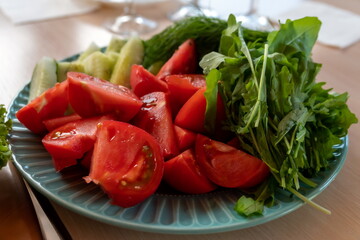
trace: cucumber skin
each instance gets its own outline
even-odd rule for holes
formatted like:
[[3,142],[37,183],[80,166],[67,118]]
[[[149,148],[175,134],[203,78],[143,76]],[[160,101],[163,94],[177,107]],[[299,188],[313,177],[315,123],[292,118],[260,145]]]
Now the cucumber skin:
[[113,36],[110,41],[108,46],[107,47],[105,51],[105,55],[106,53],[107,55],[113,53],[119,53],[124,45],[125,45],[126,41],[126,40],[118,38],[114,36]]
[[144,48],[143,41],[138,37],[131,37],[122,48],[119,56],[116,63],[111,76],[110,81],[112,83],[125,86],[130,88],[130,76],[131,68],[133,64],[141,64],[143,60],[144,54]]
[[57,62],[57,80],[58,82],[62,82],[66,80],[67,78],[67,72],[73,72],[71,71],[78,72],[84,72],[84,67],[82,63],[77,61],[72,61],[74,62]]
[[92,42],[85,51],[81,53],[77,60],[77,61],[81,62],[88,57],[88,56],[97,51],[101,51],[101,49],[98,45],[93,42]]
[[43,57],[36,65],[33,72],[30,84],[29,97],[28,101],[30,102],[37,97],[40,96],[43,92],[52,87],[56,84],[57,80],[57,63],[55,59],[48,57]]
[[88,56],[87,58],[83,60],[84,71],[85,73],[94,77],[109,81],[110,78],[115,64],[116,59],[113,58],[99,51],[97,51]]

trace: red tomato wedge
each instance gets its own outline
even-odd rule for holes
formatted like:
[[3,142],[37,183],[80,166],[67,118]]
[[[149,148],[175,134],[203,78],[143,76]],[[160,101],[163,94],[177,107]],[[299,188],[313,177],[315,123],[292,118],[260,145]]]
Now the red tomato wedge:
[[209,192],[214,190],[218,187],[210,181],[201,171],[196,163],[194,154],[192,149],[188,149],[182,153],[166,162],[165,161],[164,168],[164,180],[171,186],[175,189],[182,192],[186,193],[195,194],[200,194]]
[[180,151],[184,151],[194,146],[195,140],[196,140],[196,136],[197,134],[193,132],[175,125],[174,124],[174,128],[177,139],[178,145]]
[[195,145],[196,159],[201,169],[211,181],[220,186],[231,188],[246,188],[254,186],[264,181],[269,176],[269,168],[264,162],[257,158],[224,143],[213,140],[198,133]]
[[[98,126],[102,121],[112,119],[114,118],[110,116],[102,116],[100,117],[96,117],[78,120],[67,124],[55,129],[51,132],[46,135],[42,140],[43,145],[53,158],[56,170],[59,171],[68,166],[76,164],[75,160],[83,157],[84,153],[92,149],[94,145],[96,138],[96,133]],[[65,163],[62,161],[67,161],[70,163]]]
[[177,50],[176,50],[172,56],[162,67],[156,75],[158,79],[163,80],[164,80],[166,76],[170,75],[179,74],[183,74],[194,73],[197,67],[197,59],[196,54],[195,41],[192,39],[188,39],[188,40],[181,44]]
[[204,133],[205,131],[204,124],[206,105],[206,100],[204,94],[204,93],[206,89],[207,88],[203,87],[196,92],[183,106],[178,113],[175,119],[175,124],[181,127],[192,131],[198,133]]
[[52,157],[52,161],[56,170],[56,171],[60,171],[64,169],[65,168],[72,166],[77,165],[77,159],[73,158],[63,157]]
[[77,121],[75,120],[79,120],[82,118],[77,114],[75,113],[70,115],[64,116],[63,116],[55,118],[44,120],[43,123],[44,124],[46,128],[49,132],[57,128],[70,122]]
[[172,117],[169,101],[169,95],[165,93],[161,92],[155,92],[145,95],[141,99],[144,104],[140,111],[133,120],[133,124],[143,129],[152,135],[158,142],[162,150],[163,156],[167,158],[175,156],[179,153]]
[[162,92],[167,92],[168,88],[166,82],[160,80],[156,78],[153,74],[148,71],[141,65],[133,65],[131,69],[130,80],[130,84],[133,91],[138,97],[140,97],[146,94],[159,91]]
[[205,76],[201,74],[183,74],[181,75],[171,75],[166,77],[165,80],[167,82],[170,95],[170,99],[173,113],[177,113],[183,105],[195,92],[201,88],[206,86]]
[[43,122],[45,120],[58,117],[63,116],[69,104],[67,92],[68,88],[68,82],[64,82],[62,83],[58,83],[53,87],[49,89],[22,108],[16,113],[16,116],[23,125],[34,133],[41,134],[46,132],[46,128]]
[[[204,133],[206,132],[204,124],[205,122],[206,100],[204,94],[207,88],[203,87],[198,90],[182,107],[176,116],[175,120],[175,124],[181,127],[192,131],[198,133]],[[226,118],[224,106],[222,101],[220,97],[218,97],[217,106],[216,120],[215,127],[215,133],[211,133],[218,139],[224,139],[228,138],[229,133],[222,130],[221,126],[222,122]]]
[[130,124],[116,121],[104,121],[98,131],[96,144],[95,143],[89,176],[85,178],[87,182],[92,181],[97,184],[99,184],[112,200],[113,203],[122,207],[128,207],[133,206],[143,201],[155,192],[159,185],[163,175],[164,161],[158,144],[152,136],[143,130]]
[[66,75],[68,76],[67,80],[69,83],[69,100],[73,110],[83,118],[106,114],[115,114],[120,121],[128,121],[134,117],[140,109],[142,105],[142,103],[136,95],[129,89],[123,86],[113,84],[107,81],[103,80],[85,74],[83,73],[71,72]]

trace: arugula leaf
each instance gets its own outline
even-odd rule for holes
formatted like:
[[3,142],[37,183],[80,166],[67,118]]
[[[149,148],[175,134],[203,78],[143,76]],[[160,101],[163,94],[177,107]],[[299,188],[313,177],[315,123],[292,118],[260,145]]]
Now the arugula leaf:
[[212,69],[206,77],[206,85],[207,87],[204,93],[206,99],[210,99],[206,103],[205,121],[204,126],[208,133],[213,133],[215,129],[216,117],[217,106],[218,90],[218,81],[219,81],[221,77],[221,73],[217,70],[216,69]]
[[8,134],[12,127],[12,123],[11,119],[6,120],[6,114],[7,112],[3,104],[0,104],[0,169],[5,166],[6,166],[7,162],[11,159],[11,151],[9,147],[9,143],[7,138]]
[[247,217],[254,215],[261,215],[263,211],[264,205],[261,201],[257,201],[250,197],[249,197],[244,196],[240,197],[236,203],[234,208],[236,212],[237,212],[241,215],[243,215]]
[[220,64],[224,62],[227,57],[224,55],[220,53],[216,52],[210,52],[210,53],[204,56],[199,63],[200,67],[204,68],[203,69],[204,74],[210,74],[208,73],[212,70],[210,69],[215,69],[220,66]]
[[287,19],[286,23],[281,25],[281,30],[270,33],[268,37],[269,51],[272,52],[277,52],[288,53],[301,51],[308,58],[311,54],[312,49],[317,39],[319,30],[321,26],[321,22],[318,18],[314,17],[305,17],[294,21],[288,20]]

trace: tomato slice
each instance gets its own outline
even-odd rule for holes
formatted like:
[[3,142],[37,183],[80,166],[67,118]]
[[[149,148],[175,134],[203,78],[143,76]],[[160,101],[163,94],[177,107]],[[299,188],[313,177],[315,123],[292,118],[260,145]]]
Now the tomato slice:
[[168,90],[167,83],[156,78],[153,74],[146,70],[143,66],[139,65],[133,65],[131,69],[130,82],[131,87],[134,93],[139,97],[152,92],[158,92],[156,91],[167,92]]
[[132,121],[134,125],[139,127],[143,129],[152,135],[153,135],[160,145],[163,154],[165,158],[176,156],[179,152],[172,117],[169,101],[169,95],[165,93],[161,92],[155,92],[145,95],[141,98],[144,103],[144,105],[139,112]]
[[184,151],[194,146],[195,141],[196,137],[197,134],[193,132],[175,125],[174,124],[174,128],[177,139],[178,145],[180,151]]
[[175,157],[165,162],[164,167],[164,180],[171,186],[175,189],[184,193],[197,194],[206,193],[214,190],[218,187],[210,181],[201,171],[196,163],[194,154],[193,150],[189,149]]
[[194,73],[197,67],[197,60],[196,53],[195,42],[193,39],[189,39],[182,43],[172,56],[162,67],[159,71],[157,75],[156,75],[158,79],[163,80],[164,80],[166,76],[170,75],[179,74],[183,74]]
[[113,84],[107,81],[90,76],[83,73],[71,72],[67,74],[69,83],[69,100],[73,110],[83,118],[112,113],[116,115],[120,121],[128,121],[134,117],[140,109],[142,105],[142,103],[136,95],[129,89],[123,86]]
[[67,92],[68,88],[68,82],[64,82],[62,83],[58,83],[53,87],[47,90],[18,111],[16,114],[16,116],[21,123],[30,130],[34,133],[41,134],[46,132],[46,128],[42,121],[53,118],[63,116],[69,104]]
[[206,100],[204,94],[204,93],[206,89],[207,88],[203,87],[196,92],[183,106],[178,113],[175,119],[175,124],[181,127],[192,131],[198,133],[204,133],[205,131],[204,124],[206,105]]
[[217,108],[215,128],[215,133],[208,133],[205,128],[204,124],[205,122],[206,100],[204,94],[206,90],[206,86],[198,90],[181,108],[176,116],[175,120],[175,124],[181,127],[192,131],[198,133],[206,133],[215,137],[213,138],[224,140],[229,137],[229,133],[222,129],[222,122],[226,119],[224,105],[219,95],[217,103]]
[[206,86],[205,76],[201,74],[183,74],[181,75],[171,75],[166,77],[165,80],[167,82],[170,95],[170,99],[173,113],[177,113],[183,105],[195,92],[201,88]]
[[96,142],[94,148],[90,171],[90,173],[86,180],[99,184],[112,200],[113,204],[125,207],[129,207],[138,204],[147,198],[155,192],[159,185],[163,175],[164,161],[158,144],[154,138],[148,133],[137,127],[127,123],[115,121],[104,121],[99,128]]
[[54,164],[57,171],[61,171],[65,167],[71,166],[76,164],[76,159],[82,158],[85,152],[89,151],[94,145],[96,138],[96,133],[99,123],[105,120],[113,119],[113,116],[101,116],[91,118],[83,119],[68,123],[67,124],[55,129],[51,132],[44,136],[42,140],[43,145],[53,158]]
[[213,140],[198,133],[195,145],[196,159],[201,169],[211,181],[220,186],[231,188],[245,188],[254,186],[265,180],[269,174],[269,168],[264,162],[257,158],[242,151],[228,145],[224,143]]
[[44,124],[46,128],[49,132],[57,128],[70,122],[77,121],[75,120],[79,120],[82,118],[77,114],[75,113],[70,115],[64,116],[63,116],[55,118],[44,120],[43,123]]

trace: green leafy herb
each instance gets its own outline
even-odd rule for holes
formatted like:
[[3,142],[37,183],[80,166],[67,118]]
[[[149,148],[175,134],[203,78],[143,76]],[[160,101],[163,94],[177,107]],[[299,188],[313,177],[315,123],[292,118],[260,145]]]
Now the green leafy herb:
[[6,114],[7,112],[3,104],[0,104],[0,169],[5,166],[10,159],[11,157],[11,151],[9,148],[9,143],[7,138],[8,134],[12,127],[12,122],[10,119],[6,120]]
[[160,33],[154,36],[148,40],[144,41],[145,49],[143,64],[146,69],[155,63],[167,61],[178,47],[185,41],[190,38],[195,39],[199,58],[205,54],[217,49],[219,45],[219,42],[222,31],[226,28],[226,21],[215,18],[211,18],[203,16],[197,16],[184,19],[173,24]]
[[254,215],[258,215],[262,214],[262,213],[264,206],[262,202],[257,201],[250,197],[247,197],[243,195],[243,196],[240,197],[236,203],[234,209],[239,213],[242,215],[246,216],[246,217]]
[[240,198],[235,207],[238,213],[246,216],[261,213],[263,204],[272,205],[275,186],[279,186],[287,190],[307,203],[327,213],[330,212],[314,203],[299,193],[301,183],[313,187],[317,185],[308,178],[315,176],[320,171],[328,167],[329,161],[333,157],[334,145],[341,143],[341,137],[346,136],[349,126],[358,121],[356,117],[349,109],[346,103],[348,97],[346,93],[342,94],[332,94],[329,89],[323,89],[324,83],[316,83],[315,78],[320,69],[321,65],[312,61],[311,52],[317,38],[321,23],[316,17],[307,17],[293,21],[288,20],[276,31],[270,33],[253,31],[251,35],[236,20],[234,16],[230,14],[227,29],[223,31],[218,52],[213,52],[204,56],[200,63],[205,73],[209,73],[207,77],[208,90],[206,95],[207,105],[205,124],[210,129],[214,121],[213,108],[218,100],[212,96],[220,93],[225,106],[227,117],[224,127],[232,131],[238,136],[242,149],[261,159],[270,167],[272,174],[271,180],[263,184],[251,193],[252,199],[244,197]]

